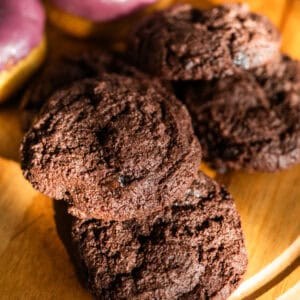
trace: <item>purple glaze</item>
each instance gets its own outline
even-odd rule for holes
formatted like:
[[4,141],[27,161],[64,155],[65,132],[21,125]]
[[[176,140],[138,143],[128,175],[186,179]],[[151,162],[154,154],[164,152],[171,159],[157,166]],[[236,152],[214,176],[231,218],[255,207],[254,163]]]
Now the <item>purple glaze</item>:
[[11,65],[16,63],[21,59],[27,56],[32,49],[39,45],[43,36],[45,19],[45,15],[43,7],[39,1],[40,0],[0,0],[0,70],[6,69]]
[[62,10],[68,13],[73,15],[82,17],[92,21],[101,22],[110,21],[129,14],[140,9],[157,1],[158,0],[50,0],[53,4]]

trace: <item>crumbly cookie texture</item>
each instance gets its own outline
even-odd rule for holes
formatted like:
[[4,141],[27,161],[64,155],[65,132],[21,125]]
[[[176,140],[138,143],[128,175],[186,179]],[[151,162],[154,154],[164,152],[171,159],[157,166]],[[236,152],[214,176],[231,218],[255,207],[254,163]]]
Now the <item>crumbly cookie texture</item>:
[[153,214],[143,219],[138,220],[134,219],[121,222],[96,220],[76,220],[73,224],[73,240],[77,255],[78,263],[89,289],[99,299],[227,299],[230,294],[239,284],[246,270],[247,262],[247,256],[240,224],[240,219],[231,197],[225,189],[202,173],[199,172],[185,196],[176,201],[171,207],[165,208],[162,212]]
[[279,169],[284,169],[300,161],[300,63],[284,55],[269,65],[239,74],[235,76],[209,82],[200,81],[183,85],[177,87],[189,109],[193,117],[194,127],[202,145],[205,159],[221,172],[231,169],[241,169],[265,171],[275,171]]
[[136,217],[143,217],[168,205],[177,197],[182,197],[192,182],[201,161],[201,148],[192,128],[191,120],[186,108],[157,82],[142,78],[136,79],[120,75],[104,74],[100,80],[88,79],[74,83],[73,85],[54,94],[43,108],[38,120],[25,136],[22,147],[22,168],[25,176],[36,189],[53,198],[66,200],[71,205],[70,212],[80,218],[95,218],[121,220]]
[[157,13],[147,18],[135,28],[130,37],[128,49],[133,60],[141,69],[162,78],[170,80],[194,80],[218,78],[232,75],[242,69],[251,69],[268,63],[278,54],[281,40],[279,33],[266,17],[250,12],[247,4],[229,4],[231,5],[218,6],[208,10],[200,10],[188,5],[179,5]]
[[21,103],[21,107],[24,131],[28,130],[34,121],[42,107],[51,95],[58,90],[67,86],[78,80],[86,78],[96,78],[100,76],[104,73],[117,73],[138,78],[145,75],[132,66],[126,63],[124,58],[119,55],[101,50],[94,50],[92,51],[87,51],[80,54],[73,54],[66,56],[61,56],[49,63],[36,75],[34,79],[27,89]]

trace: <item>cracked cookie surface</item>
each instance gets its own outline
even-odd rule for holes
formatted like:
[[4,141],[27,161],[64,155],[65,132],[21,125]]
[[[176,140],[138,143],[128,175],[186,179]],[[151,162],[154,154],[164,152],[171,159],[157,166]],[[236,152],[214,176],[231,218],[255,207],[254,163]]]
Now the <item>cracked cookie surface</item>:
[[231,169],[241,169],[265,171],[275,171],[279,169],[284,169],[300,161],[300,63],[284,55],[278,58],[270,65],[263,67],[231,77],[210,82],[201,81],[187,84],[177,88],[189,109],[193,119],[195,131],[199,138],[203,149],[205,159],[221,172]]
[[96,220],[76,220],[73,224],[73,236],[74,248],[77,253],[79,267],[90,290],[99,299],[227,299],[230,294],[239,284],[246,270],[247,262],[247,256],[240,224],[240,219],[231,197],[226,190],[204,174],[199,171],[194,181],[183,197],[178,199],[171,207],[165,208],[162,212],[153,214],[143,219],[138,220],[134,219],[121,222]]
[[77,55],[61,56],[57,58],[52,62],[47,64],[35,78],[27,89],[25,94],[22,100],[21,107],[23,115],[23,127],[24,131],[28,130],[32,124],[34,119],[38,114],[43,105],[54,92],[73,83],[74,81],[86,78],[96,78],[104,73],[113,73],[136,77],[143,76],[139,71],[132,66],[128,65],[120,55],[113,53],[102,51],[92,50],[94,51],[87,51]]
[[242,69],[249,69],[263,65],[271,60],[278,54],[280,45],[280,34],[266,17],[250,12],[248,6],[244,4],[229,4],[231,5],[218,6],[208,10],[200,10],[187,5],[179,5],[152,15],[139,24],[131,35],[129,51],[134,62],[143,70],[168,80],[187,80],[210,79],[232,75]]
[[54,94],[43,108],[38,120],[24,137],[22,148],[22,168],[25,176],[37,190],[53,198],[66,200],[70,205],[70,212],[80,218],[96,218],[121,220],[136,217],[142,217],[171,204],[172,199],[183,195],[192,181],[201,161],[201,148],[192,128],[190,117],[184,105],[166,90],[157,82],[142,78],[136,79],[120,75],[104,74],[99,80],[91,79],[82,80]]

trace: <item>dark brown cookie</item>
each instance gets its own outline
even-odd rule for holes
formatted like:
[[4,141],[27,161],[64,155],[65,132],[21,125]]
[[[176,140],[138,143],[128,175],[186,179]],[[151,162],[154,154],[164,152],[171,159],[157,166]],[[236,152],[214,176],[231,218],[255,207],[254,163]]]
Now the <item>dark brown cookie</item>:
[[67,56],[61,56],[52,61],[48,62],[47,64],[35,78],[27,89],[21,103],[21,108],[23,116],[23,127],[24,131],[28,130],[34,119],[47,99],[57,90],[74,82],[74,81],[86,78],[95,78],[106,72],[117,73],[125,75],[138,77],[141,76],[140,72],[133,67],[127,64],[121,56],[114,53],[94,50],[92,51],[87,51],[81,54],[74,54]]
[[201,149],[198,141],[193,132],[190,117],[185,107],[172,95],[167,92],[159,83],[140,78],[136,79],[118,75],[104,74],[100,80],[87,79],[73,84],[69,87],[54,94],[42,110],[39,119],[25,136],[22,147],[22,167],[25,177],[40,191],[53,198],[66,200],[71,206],[70,212],[80,218],[95,218],[120,220],[136,217],[142,217],[171,204],[172,199],[182,196],[192,181],[201,161]]
[[192,82],[180,87],[181,91],[185,90],[183,97],[192,115],[195,129],[203,149],[205,159],[221,172],[231,169],[241,169],[265,171],[273,171],[286,168],[293,164],[300,162],[300,63],[283,55],[279,60],[274,62],[271,66],[262,67],[251,72],[245,72],[237,76],[209,82]]
[[233,4],[220,6],[204,11],[194,8],[189,5],[176,6],[152,15],[139,24],[131,36],[129,49],[131,57],[140,68],[161,78],[172,80],[185,80],[210,79],[232,75],[240,69],[250,69],[267,63],[278,53],[280,45],[280,34],[269,21],[266,17],[249,12],[248,6],[244,4]]
[[240,223],[240,219],[232,199],[225,189],[203,174],[199,173],[185,196],[159,214],[153,214],[145,219],[137,220],[133,219],[121,222],[96,220],[77,220],[73,225],[73,238],[80,268],[90,291],[99,299],[226,299],[239,284],[246,270],[247,264],[247,256]]

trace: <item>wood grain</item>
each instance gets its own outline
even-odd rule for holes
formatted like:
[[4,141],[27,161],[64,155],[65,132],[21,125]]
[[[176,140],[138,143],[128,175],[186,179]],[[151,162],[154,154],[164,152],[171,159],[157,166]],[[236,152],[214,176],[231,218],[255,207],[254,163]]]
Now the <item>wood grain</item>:
[[[77,278],[72,264],[65,248],[57,233],[54,216],[55,212],[52,200],[34,191],[29,184],[23,178],[18,163],[13,161],[0,158],[0,299],[91,299],[90,295],[83,289]],[[215,178],[227,186],[235,198],[237,207],[240,212],[249,255],[249,267],[246,277],[249,278],[280,254],[300,233],[300,164],[289,170],[272,174],[234,172]],[[291,1],[275,0],[260,1],[250,0],[251,9],[268,15],[278,27],[282,28],[283,36],[283,50],[300,60],[300,0]],[[19,145],[22,135],[20,113],[15,103],[0,107],[0,156],[18,161],[19,153]],[[297,283],[300,277],[299,260],[294,265],[265,287],[253,295],[248,299],[257,299],[268,300],[275,299]],[[49,62],[59,51],[68,52],[74,50],[81,51],[86,48],[95,47],[95,43],[90,43],[75,41],[62,35],[50,28],[48,35],[51,40]],[[194,0],[193,3],[203,7],[210,5],[209,1],[198,1]],[[201,167],[212,176],[216,174],[204,165]],[[224,1],[215,0],[210,2],[219,3]]]
[[0,159],[0,188],[1,192],[0,197],[0,238],[1,242],[0,251],[0,299],[91,299],[90,295],[82,288],[77,279],[72,265],[64,247],[57,234],[54,218],[54,213],[52,200],[38,193],[32,189],[29,183],[25,181],[22,175],[18,164],[14,162]]
[[[300,186],[298,183],[300,179],[300,164],[286,171],[278,172],[273,174],[255,173],[251,174],[243,172],[234,172],[222,177],[217,177],[217,180],[224,183],[233,195],[235,199],[237,207],[241,215],[243,228],[246,240],[246,244],[249,256],[249,264],[246,278],[249,278],[274,259],[286,248],[293,242],[300,233]],[[256,294],[257,299],[274,299],[280,295],[286,290],[294,285],[300,279],[300,268],[295,265],[295,271],[292,267],[291,273],[283,280],[280,276],[274,282],[274,284],[281,280],[277,285],[273,287],[262,296]],[[261,292],[266,292],[263,288]]]

